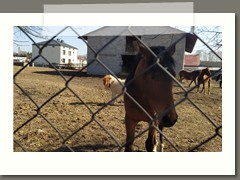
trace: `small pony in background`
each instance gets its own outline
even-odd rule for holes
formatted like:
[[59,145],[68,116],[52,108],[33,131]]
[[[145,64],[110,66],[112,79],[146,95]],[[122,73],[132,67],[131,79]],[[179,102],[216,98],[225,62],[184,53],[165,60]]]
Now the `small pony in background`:
[[222,73],[220,73],[220,74],[216,76],[216,81],[219,81],[219,87],[222,88]]
[[180,80],[181,84],[183,79],[190,80],[192,81],[190,83],[189,86],[190,87],[193,81],[195,84],[196,85],[197,85],[196,80],[200,73],[200,70],[188,71],[190,70],[181,70],[179,73],[179,78],[180,78],[179,82]]
[[[109,103],[112,105],[115,103],[116,99],[114,99],[116,96],[122,93],[123,86],[125,82],[125,80],[118,78],[117,80],[114,76],[110,75],[105,75],[103,78],[103,84],[108,91],[109,89],[112,93],[112,101]],[[122,85],[120,84],[121,82],[122,84]]]
[[197,92],[199,92],[199,88],[201,84],[203,85],[202,89],[200,93],[204,91],[204,95],[205,93],[205,84],[207,81],[208,85],[208,94],[210,94],[210,89],[211,77],[211,73],[208,67],[206,68],[201,70],[199,75],[197,79],[198,81],[198,85]]

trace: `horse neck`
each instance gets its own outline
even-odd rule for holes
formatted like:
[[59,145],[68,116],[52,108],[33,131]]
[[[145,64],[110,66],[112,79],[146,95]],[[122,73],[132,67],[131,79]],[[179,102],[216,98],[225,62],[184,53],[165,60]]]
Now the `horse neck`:
[[206,69],[202,71],[203,75],[211,76],[210,75],[210,73],[208,69]]

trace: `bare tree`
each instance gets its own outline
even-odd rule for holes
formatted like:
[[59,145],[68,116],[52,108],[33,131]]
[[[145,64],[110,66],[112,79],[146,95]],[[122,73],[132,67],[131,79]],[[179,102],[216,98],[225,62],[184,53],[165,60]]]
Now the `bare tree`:
[[46,36],[42,35],[45,33],[42,33],[48,29],[46,27],[38,26],[15,26],[14,29],[13,39],[13,43],[17,48],[17,52],[16,54],[20,55],[22,52],[20,48],[24,46],[30,46],[31,43],[33,43],[30,38],[25,34],[27,34],[33,39],[35,40],[36,38],[41,39],[47,39]]
[[15,26],[14,29],[14,44],[21,46],[24,46],[24,43],[28,42],[29,40],[24,33],[25,32],[29,35],[35,38],[46,39],[46,35],[45,37],[42,33],[42,32],[47,30],[46,29],[45,27],[37,26]]
[[191,33],[192,33],[196,34],[199,38],[200,42],[202,42],[203,43],[198,45],[199,50],[196,52],[200,55],[200,59],[201,59],[204,61],[218,61],[222,59],[221,56],[222,58],[222,27],[220,26],[192,26],[191,29]]
[[192,29],[194,29],[194,33],[196,34],[208,44],[212,49],[217,50],[221,49],[222,45],[222,30],[221,26],[196,26],[196,27]]

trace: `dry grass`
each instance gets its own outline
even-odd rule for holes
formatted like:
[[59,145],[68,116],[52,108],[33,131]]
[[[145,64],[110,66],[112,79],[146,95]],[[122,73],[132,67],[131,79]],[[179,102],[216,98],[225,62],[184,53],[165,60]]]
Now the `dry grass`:
[[[111,93],[107,91],[103,88],[101,77],[97,77],[77,76],[69,83],[69,87],[86,103],[84,104],[68,89],[66,89],[55,97],[50,100],[48,104],[43,104],[55,94],[65,87],[65,81],[50,68],[44,68],[30,67],[21,72],[16,78],[16,82],[26,91],[39,106],[43,106],[40,111],[41,115],[36,114],[37,106],[29,100],[17,86],[14,87],[14,131],[25,122],[36,115],[33,120],[14,134],[14,138],[28,151],[65,151],[66,147],[62,146],[62,135],[65,139],[78,129],[83,128],[73,136],[67,140],[66,144],[76,151],[119,151],[117,143],[122,145],[125,143],[124,108],[121,98],[115,105],[102,108],[111,98]],[[179,117],[178,122],[171,128],[167,128],[163,131],[169,139],[182,151],[187,151],[201,142],[212,136],[215,132],[214,126],[187,100],[176,107]],[[222,122],[222,92],[217,82],[212,81],[211,95],[206,95],[193,92],[189,93],[189,98],[200,107],[205,114],[219,126]],[[222,150],[222,139],[217,137],[197,149],[197,151],[216,152]],[[134,143],[136,151],[145,151],[144,146],[147,134],[145,132],[141,137],[136,139]],[[174,94],[175,102],[184,98],[182,91],[179,87],[174,86]],[[147,125],[141,122],[137,127],[136,134],[143,132]],[[165,140],[165,151],[175,151],[171,145]],[[63,71],[66,79],[70,78],[73,73],[72,71]],[[16,143],[13,151],[24,151]],[[58,134],[45,118],[50,121],[52,125],[57,128],[61,135]],[[14,72],[18,71],[20,67],[14,67]],[[114,140],[109,134],[114,135]],[[183,84],[187,88],[187,82]]]

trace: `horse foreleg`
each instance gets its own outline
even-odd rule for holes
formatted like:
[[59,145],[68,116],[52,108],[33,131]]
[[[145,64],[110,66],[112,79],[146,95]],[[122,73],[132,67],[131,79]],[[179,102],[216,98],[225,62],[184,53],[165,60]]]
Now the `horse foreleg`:
[[202,94],[203,90],[205,95],[205,82],[204,80],[202,84],[203,86],[201,92]]
[[[189,84],[189,87],[190,87],[193,81],[193,80],[191,80],[190,84]],[[194,81],[194,82],[196,82]],[[196,83],[195,84],[196,84]]]
[[[160,138],[159,136],[160,142],[160,152],[163,152],[164,150],[163,137],[162,133],[160,133]],[[158,128],[162,131],[160,132],[163,132],[163,127],[158,126],[160,127]]]
[[137,123],[131,119],[126,115],[125,116],[125,120],[126,132],[127,136],[126,139],[125,152],[132,152],[133,150],[133,145],[135,133],[135,128]]
[[210,86],[211,80],[209,78],[208,83],[208,94],[210,94]]
[[196,91],[198,94],[199,90],[200,84],[198,83],[197,87],[197,91]]
[[194,83],[196,87],[197,84],[196,79],[194,79]]
[[157,147],[158,145],[156,137],[156,131],[154,127],[150,127],[148,134],[148,137],[145,143],[146,150],[149,152],[157,152],[158,148]]
[[183,79],[181,75],[179,75],[179,82],[182,83],[182,79]]

